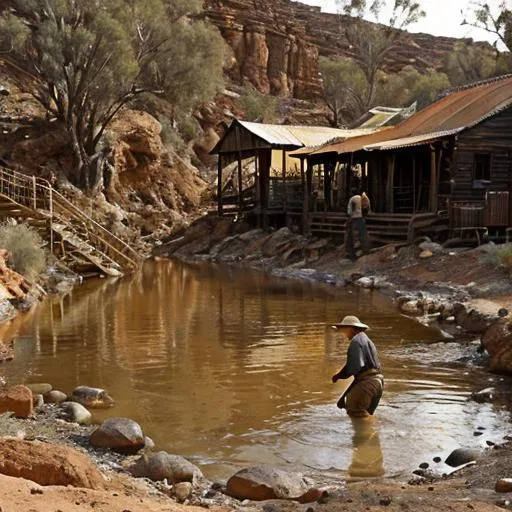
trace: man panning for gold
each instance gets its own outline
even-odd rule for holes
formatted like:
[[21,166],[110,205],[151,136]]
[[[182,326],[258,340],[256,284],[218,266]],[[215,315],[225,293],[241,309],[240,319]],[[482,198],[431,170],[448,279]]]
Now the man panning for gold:
[[374,344],[365,332],[370,327],[363,323],[355,316],[350,315],[344,317],[340,323],[332,326],[347,336],[350,342],[347,352],[347,359],[344,367],[332,377],[332,382],[336,383],[339,379],[346,379],[353,376],[354,380],[338,401],[337,405],[341,409],[345,408],[350,417],[365,417],[373,415],[379,403],[383,392],[384,380],[381,370],[381,366],[377,350]]

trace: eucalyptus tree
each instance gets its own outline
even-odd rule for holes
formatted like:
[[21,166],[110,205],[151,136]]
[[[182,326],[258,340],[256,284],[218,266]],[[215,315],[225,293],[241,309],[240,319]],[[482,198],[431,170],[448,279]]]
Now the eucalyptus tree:
[[165,98],[177,108],[192,109],[203,101],[213,96],[222,85],[223,41],[217,30],[201,19],[202,4],[200,0],[9,0],[0,17],[0,48],[4,61],[16,71],[15,75],[52,116],[64,126],[74,158],[74,169],[69,177],[71,181],[85,188],[93,187],[101,176],[103,136],[107,127],[122,108],[135,98],[143,94],[156,94]]
[[363,99],[367,107],[371,106],[374,100],[376,92],[379,72],[384,71],[386,58],[401,42],[407,27],[416,22],[425,15],[420,3],[414,0],[336,0],[341,13],[352,17],[350,22],[341,22],[342,30],[349,44],[351,54],[365,75],[368,85]]
[[482,29],[493,35],[496,39],[495,46],[504,45],[512,53],[512,0],[501,0],[495,7],[492,3],[481,1],[473,1],[467,10],[463,12],[463,19],[462,24],[471,26]]

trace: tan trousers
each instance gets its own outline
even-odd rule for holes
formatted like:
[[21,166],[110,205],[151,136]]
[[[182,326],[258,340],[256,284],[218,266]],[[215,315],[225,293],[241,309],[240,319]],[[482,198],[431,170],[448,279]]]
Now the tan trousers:
[[365,417],[373,415],[382,397],[384,381],[382,374],[378,373],[374,371],[370,371],[357,378],[351,386],[348,391],[345,398],[345,407],[349,416],[354,417]]

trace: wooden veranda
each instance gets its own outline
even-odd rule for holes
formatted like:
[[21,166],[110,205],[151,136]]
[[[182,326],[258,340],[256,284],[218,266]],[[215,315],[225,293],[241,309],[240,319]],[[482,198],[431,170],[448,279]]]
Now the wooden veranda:
[[217,212],[219,216],[232,215],[250,215],[259,227],[272,225],[279,227],[292,223],[301,224],[303,220],[304,200],[306,196],[306,178],[304,162],[300,166],[298,160],[289,156],[291,152],[307,145],[319,145],[333,139],[340,140],[370,132],[372,130],[344,130],[324,127],[272,125],[246,122],[235,120],[227,130],[224,136],[210,153],[218,155],[217,201]]

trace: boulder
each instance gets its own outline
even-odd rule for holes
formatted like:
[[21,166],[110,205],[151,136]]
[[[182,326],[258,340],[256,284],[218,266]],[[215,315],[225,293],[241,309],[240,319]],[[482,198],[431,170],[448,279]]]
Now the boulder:
[[355,285],[364,288],[371,289],[376,288],[378,284],[378,280],[376,278],[372,277],[368,277],[364,276],[366,277],[362,277],[355,281]]
[[151,451],[155,448],[155,444],[153,440],[153,439],[148,436],[145,436],[144,443],[145,452],[146,451]]
[[420,243],[418,247],[423,251],[428,251],[432,253],[432,254],[439,253],[443,253],[444,251],[443,247],[439,244],[434,242],[429,241],[425,241],[425,242]]
[[145,438],[142,430],[139,424],[132,420],[127,418],[111,418],[104,421],[90,436],[90,444],[95,447],[108,448],[120,453],[133,454],[143,448],[145,444]]
[[32,392],[28,387],[21,385],[11,387],[4,391],[0,392],[0,413],[9,412],[13,412],[16,417],[28,417],[32,415],[33,411],[33,397]]
[[73,390],[70,400],[71,401],[77,402],[89,408],[108,408],[114,406],[114,401],[110,395],[103,389],[84,386],[79,386]]
[[410,301],[400,303],[399,307],[401,311],[405,314],[410,315],[420,315],[422,314],[422,310],[417,300],[408,300]]
[[482,338],[482,344],[489,354],[489,364],[490,370],[495,372],[512,373],[512,335],[511,326],[506,318],[502,318],[490,326],[485,332]]
[[424,250],[419,254],[419,258],[424,259],[425,259],[429,258],[433,256],[433,252],[429,250]]
[[489,387],[476,392],[471,393],[471,398],[475,401],[479,403],[485,403],[492,402],[493,398],[495,394],[496,390],[494,387]]
[[60,402],[60,416],[70,422],[86,425],[92,423],[92,414],[82,405],[76,402]]
[[163,481],[165,478],[169,482],[174,484],[180,482],[192,482],[194,478],[202,476],[200,469],[183,457],[176,455],[171,455],[164,451],[161,451],[150,455],[145,455],[136,461],[129,470],[133,476],[141,478],[148,478],[154,481]]
[[502,478],[498,480],[497,481],[495,485],[495,492],[504,493],[512,492],[512,478]]
[[36,409],[44,405],[44,400],[43,395],[39,394],[33,394],[32,398],[33,404],[33,408]]
[[43,395],[44,401],[46,403],[52,403],[57,404],[66,401],[67,397],[67,395],[61,391],[57,390],[52,390]]
[[43,394],[47,393],[53,389],[52,385],[47,383],[30,383],[24,385],[31,390],[33,394],[40,394],[45,395]]
[[173,489],[173,493],[175,497],[178,502],[182,503],[189,498],[192,492],[192,482],[179,482],[174,485]]
[[265,466],[257,466],[243,469],[234,474],[228,481],[226,487],[226,494],[234,498],[241,500],[249,499],[255,501],[261,501],[271,499],[290,499],[305,502],[302,498],[309,495],[316,496],[317,493],[311,493],[311,487],[302,474],[298,473],[292,473]]
[[27,479],[42,485],[53,485],[81,487],[95,489],[102,489],[106,486],[104,477],[88,456],[69,446],[11,439],[3,439],[0,445],[0,473],[8,476]]
[[475,333],[484,333],[491,323],[491,320],[485,315],[474,309],[468,309],[463,303],[455,303],[453,307],[453,315],[455,318],[457,324],[467,331]]
[[445,461],[446,464],[452,467],[457,467],[480,458],[481,454],[479,450],[468,448],[457,448],[451,452]]

